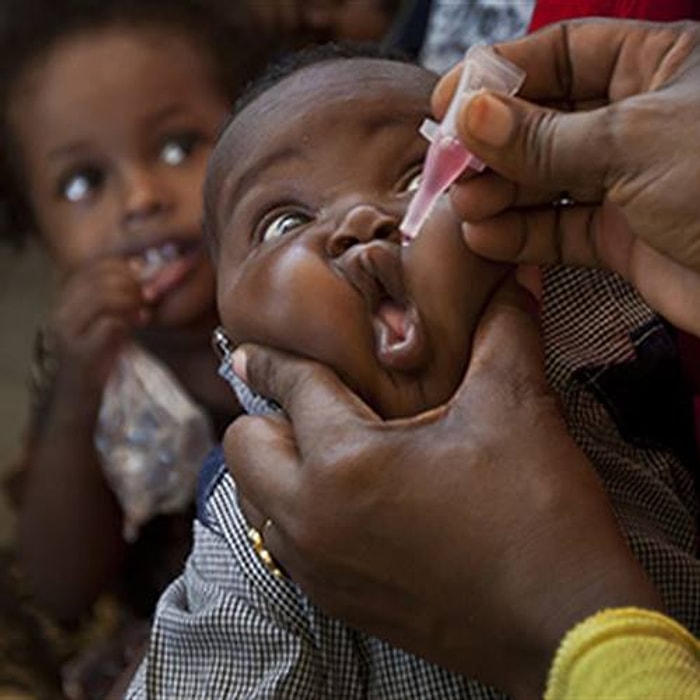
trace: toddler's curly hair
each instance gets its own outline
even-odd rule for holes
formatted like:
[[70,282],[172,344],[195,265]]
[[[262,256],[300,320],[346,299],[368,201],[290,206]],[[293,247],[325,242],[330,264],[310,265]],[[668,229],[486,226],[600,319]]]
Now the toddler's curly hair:
[[48,54],[57,43],[70,37],[116,27],[171,30],[190,40],[209,56],[217,81],[233,103],[245,84],[260,71],[271,53],[263,40],[250,41],[250,17],[242,0],[0,0],[0,238],[19,247],[29,235],[37,231],[24,190],[22,169],[8,117],[14,90],[29,68]]

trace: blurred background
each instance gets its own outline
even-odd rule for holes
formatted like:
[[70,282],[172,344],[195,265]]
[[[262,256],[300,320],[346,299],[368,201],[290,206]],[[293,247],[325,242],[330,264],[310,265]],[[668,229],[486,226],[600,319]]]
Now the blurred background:
[[[0,481],[6,476],[17,456],[28,409],[28,386],[32,344],[37,325],[41,323],[46,312],[51,282],[51,271],[42,249],[31,240],[24,251],[15,251],[4,245],[0,249]],[[0,547],[10,542],[14,533],[14,519],[11,514],[4,494],[0,489]]]

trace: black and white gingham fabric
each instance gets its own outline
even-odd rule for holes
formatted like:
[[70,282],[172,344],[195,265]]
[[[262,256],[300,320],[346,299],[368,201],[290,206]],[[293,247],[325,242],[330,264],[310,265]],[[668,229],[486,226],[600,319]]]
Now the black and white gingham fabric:
[[218,374],[227,382],[234,392],[240,405],[247,414],[254,415],[267,415],[273,413],[281,412],[281,408],[276,402],[262,396],[253,390],[240,378],[234,373],[231,360],[231,354],[227,352],[222,356],[218,369]]
[[[319,699],[500,698],[496,691],[450,673],[355,631],[319,612],[292,583],[274,578],[255,556],[246,535],[246,525],[236,503],[235,486],[222,463],[195,526],[195,541],[183,575],[170,585],[159,602],[152,631],[150,650],[129,689],[128,700],[148,698],[186,699],[251,698]],[[619,520],[634,551],[662,591],[671,614],[696,634],[700,633],[700,564],[695,555],[695,500],[692,479],[679,458],[661,444],[622,438],[621,429],[629,433],[615,407],[614,397],[605,395],[609,370],[634,364],[649,340],[659,352],[672,352],[664,326],[624,282],[599,272],[553,269],[546,274],[544,324],[548,377],[560,395],[572,433],[597,468],[611,496]],[[648,406],[644,409],[674,411],[674,406]]]

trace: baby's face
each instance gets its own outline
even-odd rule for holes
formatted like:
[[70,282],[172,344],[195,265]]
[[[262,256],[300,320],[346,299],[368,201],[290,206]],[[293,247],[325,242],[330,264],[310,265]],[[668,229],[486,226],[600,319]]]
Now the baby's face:
[[156,273],[163,296],[154,310],[156,324],[179,325],[198,318],[203,311],[211,313],[214,288],[213,274],[201,230],[202,203],[201,190],[210,149],[229,108],[225,94],[214,82],[208,59],[186,38],[164,30],[109,28],[96,33],[70,35],[51,49],[20,78],[14,90],[9,119],[19,150],[24,180],[39,229],[60,272],[68,275],[103,258],[119,258],[142,270],[151,260],[165,260]]
[[372,408],[385,418],[405,417],[447,401],[458,385],[468,363],[474,326],[497,285],[512,282],[507,268],[479,259],[466,248],[446,197],[442,200],[417,239],[408,248],[400,245],[398,227],[418,182],[427,145],[417,128],[427,114],[434,77],[417,67],[388,61],[356,59],[318,64],[294,74],[247,106],[236,118],[216,150],[207,189],[210,221],[215,237],[218,305],[222,323],[233,342],[255,341],[319,360],[331,366]]

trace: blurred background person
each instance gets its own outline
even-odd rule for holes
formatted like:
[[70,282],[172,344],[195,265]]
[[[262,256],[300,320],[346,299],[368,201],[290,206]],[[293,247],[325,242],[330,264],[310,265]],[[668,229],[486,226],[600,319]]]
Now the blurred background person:
[[[95,434],[104,391],[123,350],[135,343],[167,376],[171,392],[179,391],[216,439],[239,408],[218,376],[209,337],[216,324],[213,275],[201,230],[201,186],[209,151],[237,93],[264,60],[263,42],[248,45],[248,26],[235,3],[203,0],[6,0],[0,8],[1,83],[0,227],[5,240],[17,242],[34,235],[46,251],[56,278],[46,323],[38,335],[32,373],[31,410],[13,489],[18,508],[19,583],[4,567],[7,618],[3,624],[3,681],[36,690],[41,697],[60,696],[61,688],[72,698],[103,698],[112,679],[147,634],[149,615],[160,591],[180,569],[191,542],[192,491],[188,505],[176,513],[153,516],[130,542],[124,538],[124,510],[105,476],[103,460],[95,448]],[[200,459],[177,453],[171,462],[196,474]]]

